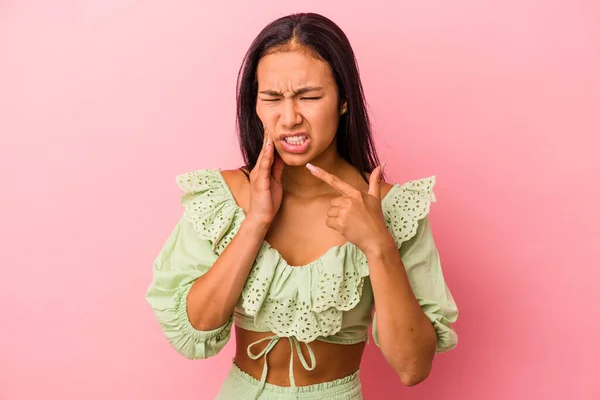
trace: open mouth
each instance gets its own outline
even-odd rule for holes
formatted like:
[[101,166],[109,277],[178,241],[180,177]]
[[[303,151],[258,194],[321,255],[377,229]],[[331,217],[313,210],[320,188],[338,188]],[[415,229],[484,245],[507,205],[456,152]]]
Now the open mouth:
[[297,136],[289,136],[284,138],[283,140],[287,143],[291,145],[298,146],[302,145],[306,140],[308,138],[304,135],[299,135]]
[[297,154],[307,152],[310,142],[310,138],[305,134],[298,134],[296,135],[283,137],[281,140],[282,147],[284,151]]

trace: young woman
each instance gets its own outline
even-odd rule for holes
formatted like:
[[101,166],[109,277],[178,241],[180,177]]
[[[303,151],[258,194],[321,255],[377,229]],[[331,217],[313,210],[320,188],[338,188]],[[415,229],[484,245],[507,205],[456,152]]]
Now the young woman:
[[451,325],[457,318],[458,310],[445,282],[427,216],[433,197],[434,177],[398,184],[385,183],[374,146],[355,56],[346,36],[333,22],[318,14],[296,14],[273,21],[255,39],[245,57],[238,80],[237,113],[239,136],[245,167],[238,170],[202,169],[177,176],[185,211],[154,262],[154,276],[146,296],[170,344],[185,357],[195,360],[215,356],[228,341],[235,324],[236,353],[232,367],[218,395],[218,399],[362,399],[358,373],[370,323],[375,343],[405,385],[416,385],[428,376],[435,353],[455,348],[458,339]]

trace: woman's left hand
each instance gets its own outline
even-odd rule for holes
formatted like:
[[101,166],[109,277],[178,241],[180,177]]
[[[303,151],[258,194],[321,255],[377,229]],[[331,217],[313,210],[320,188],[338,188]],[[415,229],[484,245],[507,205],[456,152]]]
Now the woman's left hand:
[[325,182],[342,194],[331,200],[326,221],[327,226],[337,231],[366,254],[378,252],[384,246],[388,244],[393,240],[386,226],[382,210],[380,190],[381,173],[383,165],[378,166],[370,175],[368,193],[362,192],[334,175],[327,172],[322,169],[309,164],[307,168],[317,177]]

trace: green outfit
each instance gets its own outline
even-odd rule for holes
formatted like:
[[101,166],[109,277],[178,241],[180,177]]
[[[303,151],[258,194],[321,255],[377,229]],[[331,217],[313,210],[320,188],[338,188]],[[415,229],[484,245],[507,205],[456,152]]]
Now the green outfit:
[[[371,319],[374,304],[366,255],[351,243],[333,247],[317,260],[302,266],[290,266],[277,251],[264,241],[258,253],[233,314],[224,326],[208,331],[197,331],[189,321],[186,308],[187,295],[194,281],[207,272],[238,231],[246,214],[237,204],[219,169],[204,169],[177,176],[177,182],[183,193],[181,200],[185,210],[154,262],[153,279],[145,296],[169,342],[181,355],[193,360],[215,356],[229,340],[233,323],[247,330],[262,332],[273,332],[272,336],[251,344],[247,349],[251,358],[266,357],[261,381],[253,380],[233,365],[221,393],[233,388],[233,381],[245,390],[244,395],[248,398],[248,390],[256,391],[256,398],[302,398],[323,397],[323,390],[336,390],[337,385],[350,385],[358,393],[354,398],[361,399],[358,375],[333,382],[328,386],[294,387],[292,364],[290,359],[290,388],[278,387],[265,383],[267,369],[266,356],[280,339],[289,340],[292,351],[297,350],[304,368],[312,370],[316,362],[309,343],[315,340],[341,344],[352,344],[368,340],[367,327],[372,324],[373,341],[379,346],[375,313]],[[456,347],[457,337],[452,327],[458,316],[456,304],[444,280],[440,262],[427,217],[431,202],[436,201],[432,190],[436,179],[432,177],[394,185],[382,201],[382,207],[387,226],[397,245],[413,291],[422,309],[433,325],[438,336],[437,353]],[[311,359],[309,363],[299,350],[300,341],[307,345]],[[265,341],[266,347],[259,353],[253,352],[253,346]]]
[[358,371],[347,377],[328,382],[299,387],[292,386],[288,387],[283,387],[265,383],[264,385],[259,381],[242,371],[234,364],[230,370],[217,396],[216,400],[248,400],[260,393],[260,400],[295,400],[299,399],[306,400],[362,400],[362,388],[358,375]]

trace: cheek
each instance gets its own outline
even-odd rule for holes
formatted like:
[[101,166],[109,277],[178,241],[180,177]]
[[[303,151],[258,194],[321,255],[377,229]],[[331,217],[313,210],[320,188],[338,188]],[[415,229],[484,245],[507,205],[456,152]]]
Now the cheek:
[[266,104],[263,102],[259,102],[256,106],[256,112],[259,117],[264,120],[266,120],[274,118],[278,113],[278,107],[271,104]]
[[256,113],[261,120],[263,119],[263,116],[264,112],[263,108],[260,104],[260,102],[257,102],[255,109]]
[[335,128],[339,121],[339,116],[334,108],[327,106],[324,107],[312,108],[310,110],[306,110],[305,117],[310,121],[311,125],[315,128],[319,127],[323,131],[333,130],[335,134]]

